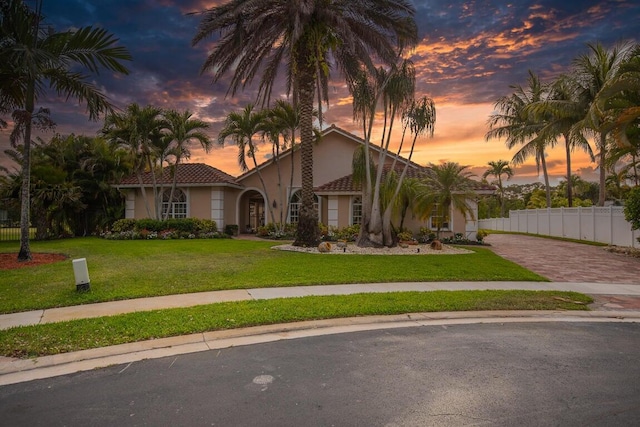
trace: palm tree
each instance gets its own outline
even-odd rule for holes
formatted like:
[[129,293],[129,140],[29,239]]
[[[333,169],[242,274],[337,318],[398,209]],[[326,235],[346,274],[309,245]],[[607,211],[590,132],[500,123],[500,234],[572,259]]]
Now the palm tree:
[[214,82],[233,70],[229,90],[231,94],[251,83],[257,74],[261,74],[258,97],[268,103],[275,82],[281,68],[286,70],[288,92],[292,92],[294,103],[300,110],[300,128],[302,197],[295,246],[315,246],[319,239],[318,215],[314,207],[313,184],[313,105],[318,87],[318,98],[327,101],[329,73],[333,64],[342,71],[348,81],[356,75],[362,63],[373,69],[372,53],[385,64],[395,63],[399,50],[417,42],[417,28],[413,17],[415,10],[411,2],[404,0],[266,0],[259,2],[248,0],[232,0],[205,12],[193,41],[194,45],[216,34],[222,34],[202,67],[202,72],[212,72]]
[[[613,147],[610,151],[607,161],[609,170],[613,173],[620,176],[622,182],[629,180],[633,181],[635,186],[640,186],[640,176],[639,172],[640,166],[640,135],[633,137],[628,137],[627,141],[627,145]],[[618,162],[622,163],[620,168],[616,173],[616,166]],[[640,128],[635,128],[634,131],[639,134]]]
[[113,182],[118,182],[133,172],[129,157],[126,151],[109,143],[102,137],[76,137],[85,143],[85,149],[82,156],[78,160],[77,168],[73,173],[73,179],[82,190],[83,194],[83,202],[89,206],[82,214],[82,223],[76,225],[75,235],[87,235],[92,232],[101,232],[106,230],[115,220],[124,217],[124,198],[121,192],[113,186]]
[[[363,152],[354,152],[354,173],[362,176],[363,187],[362,202],[363,210],[360,231],[357,241],[358,246],[391,246],[395,244],[391,221],[396,199],[401,190],[402,184],[413,153],[418,136],[424,133],[433,134],[435,122],[435,104],[428,96],[418,100],[414,100],[415,82],[415,69],[411,61],[404,60],[389,70],[380,67],[371,75],[364,70],[350,85],[350,90],[353,96],[354,112],[354,119],[362,121],[365,142]],[[363,165],[370,165],[375,163],[370,154],[370,147],[373,125],[379,104],[382,104],[383,128],[377,165],[375,175],[362,173],[365,169]],[[389,148],[395,120],[398,116],[402,117],[402,137],[395,156],[389,152]],[[413,135],[408,157],[398,178],[395,174],[395,169],[403,147],[407,130]],[[394,186],[386,185],[389,191],[386,202],[382,200],[383,177],[386,163],[389,158],[394,158],[385,179],[394,181]]]
[[[173,180],[169,200],[171,202],[174,196],[177,184],[178,168],[182,159],[189,159],[191,154],[189,148],[190,143],[194,141],[199,142],[202,148],[208,153],[211,145],[211,138],[201,130],[207,129],[209,125],[203,121],[192,117],[192,113],[187,110],[183,112],[179,112],[175,110],[169,110],[164,113],[166,124],[166,133],[164,137],[173,147],[175,155],[175,161],[173,167]],[[166,210],[163,219],[167,219],[170,211]]]
[[[577,148],[587,153],[593,162],[595,158],[591,147],[582,132],[576,131],[576,125],[585,115],[589,107],[588,101],[583,95],[579,85],[573,76],[562,75],[552,83],[549,89],[549,93],[546,99],[533,103],[525,108],[527,112],[546,121],[544,127],[540,130],[540,134],[544,134],[550,140],[555,140],[562,135],[565,143],[566,163],[566,177],[572,176],[571,153]],[[573,206],[573,186],[571,180],[567,180],[566,193],[569,208]]]
[[471,172],[466,170],[468,166],[463,166],[453,162],[446,162],[439,165],[430,164],[431,173],[430,176],[423,180],[424,187],[417,196],[417,200],[416,205],[434,209],[436,215],[439,219],[437,223],[437,237],[439,238],[442,223],[450,219],[450,214],[452,208],[460,212],[466,217],[474,218],[473,209],[469,204],[468,200],[474,198],[475,194],[472,189],[470,177],[474,175]]
[[[161,130],[167,126],[162,116],[162,109],[149,105],[142,108],[136,103],[128,105],[124,112],[113,112],[107,115],[101,133],[111,142],[127,150],[133,160],[133,167],[140,186],[148,217],[152,218],[161,219],[161,191],[158,189],[155,166],[162,150],[159,146],[163,138]],[[150,172],[155,203],[154,210],[152,213],[143,179],[143,174],[146,171]]]
[[95,120],[101,113],[110,111],[112,107],[106,96],[87,80],[89,76],[78,71],[78,65],[91,73],[96,73],[102,68],[124,74],[129,72],[121,63],[132,58],[124,47],[116,46],[117,39],[102,28],[87,27],[60,32],[41,26],[40,1],[34,12],[20,0],[7,0],[2,3],[0,11],[0,40],[3,62],[1,66],[0,100],[3,110],[17,109],[14,117],[19,118],[19,131],[24,143],[21,198],[21,234],[18,261],[31,260],[29,241],[30,207],[30,158],[32,126],[36,101],[45,94],[45,83],[60,95],[86,103],[90,119]]
[[596,145],[598,152],[599,180],[599,191],[598,206],[603,206],[606,199],[606,158],[608,149],[607,144],[607,137],[614,128],[618,117],[607,108],[620,91],[611,91],[610,87],[614,82],[621,83],[618,79],[621,71],[621,67],[637,54],[637,47],[629,43],[621,43],[608,50],[599,44],[588,44],[591,53],[579,56],[574,62],[576,78],[581,87],[581,96],[588,100],[589,106],[585,116],[576,124],[576,128],[583,131],[589,131],[595,133]]
[[258,150],[253,138],[265,130],[265,124],[267,115],[267,111],[254,112],[254,104],[248,104],[240,113],[236,112],[229,113],[218,136],[218,143],[222,146],[227,138],[231,138],[238,148],[238,163],[243,172],[249,170],[247,163],[247,157],[251,159],[260,181],[264,192],[265,201],[265,205],[269,211],[272,223],[276,223],[272,206],[269,200],[269,196],[266,185],[256,159],[256,153]]
[[[297,148],[296,139],[296,133],[300,127],[300,117],[299,110],[290,103],[283,100],[277,100],[275,106],[269,110],[269,120],[272,124],[275,130],[284,137],[284,142],[282,146],[277,145],[284,150],[290,149],[290,160],[289,189],[293,188],[295,165],[294,159],[295,159],[294,153]],[[280,215],[281,223],[285,222],[289,216],[290,204],[286,199],[286,191],[279,178],[280,196]],[[315,127],[316,139],[320,137],[319,131]],[[280,157],[276,155],[273,157],[277,161]],[[279,167],[277,172],[280,173]],[[286,209],[282,208],[286,205]]]
[[504,217],[505,213],[504,186],[503,188],[502,176],[505,175],[508,181],[514,174],[508,162],[504,160],[499,160],[497,161],[491,161],[487,164],[491,167],[483,173],[483,178],[487,178],[490,174],[491,175],[497,178],[497,184],[500,197],[501,217]]
[[547,117],[531,114],[529,110],[531,105],[545,100],[546,90],[537,76],[529,70],[528,87],[524,89],[521,85],[509,86],[515,90],[513,94],[501,98],[495,103],[495,107],[498,112],[492,114],[489,120],[490,131],[484,136],[488,140],[494,138],[506,138],[507,148],[512,149],[518,145],[523,145],[514,155],[511,162],[516,165],[522,164],[529,156],[534,156],[538,167],[542,167],[546,190],[547,207],[551,207],[551,193],[547,168],[545,151],[548,144],[552,143],[556,140],[541,132],[546,123]]
[[638,167],[640,156],[640,45],[636,45],[633,50],[628,61],[622,62],[618,75],[604,87],[601,93],[602,99],[609,100],[606,104],[599,105],[598,109],[603,110],[612,115],[614,119],[611,133],[616,144],[611,148],[607,162],[613,173],[618,161],[623,161],[623,166],[617,174],[633,180],[636,186],[640,184],[638,173]]

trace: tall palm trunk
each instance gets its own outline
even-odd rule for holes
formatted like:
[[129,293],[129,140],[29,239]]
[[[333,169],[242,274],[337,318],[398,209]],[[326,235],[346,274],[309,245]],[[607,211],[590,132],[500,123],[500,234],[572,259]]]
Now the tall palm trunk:
[[276,224],[274,212],[269,199],[266,184],[263,177],[259,167],[255,158],[255,154],[251,156],[254,165],[254,169],[256,170],[263,189],[264,190],[265,204],[269,212],[271,219],[272,223]]
[[384,242],[385,246],[391,246],[395,244],[392,234],[392,226],[391,222],[394,204],[400,192],[404,178],[405,178],[414,150],[418,135],[418,133],[414,133],[414,136],[408,157],[393,194],[391,198],[390,198],[383,214],[383,218],[382,222]]
[[[161,213],[162,203],[162,196],[158,187],[156,176],[156,171],[153,163],[151,158],[151,154],[149,152],[147,155],[147,163],[150,173],[151,178],[154,197],[154,210],[155,208],[154,217],[155,219],[160,220],[162,219]],[[160,167],[160,173],[162,173],[162,167]]]
[[501,218],[505,218],[505,201],[504,190],[502,181],[501,176],[501,174],[498,174],[498,185],[499,189],[500,205],[500,212]]
[[141,172],[140,171],[136,171],[136,176],[141,189],[141,192],[143,199],[148,218],[152,218],[153,217],[151,211],[149,203],[145,185],[143,181]]
[[545,156],[544,149],[540,154],[540,161],[542,166],[545,185],[546,196],[546,200],[547,208],[551,208],[552,205],[551,200],[551,195],[549,178],[548,173]]
[[177,154],[174,166],[173,176],[170,193],[169,198],[169,207],[165,213],[164,212],[163,220],[167,220],[170,212],[177,185],[178,167],[181,160],[181,156]]
[[32,257],[30,249],[29,235],[30,229],[30,187],[31,165],[31,144],[32,122],[35,100],[35,82],[30,80],[27,87],[25,109],[27,114],[25,119],[23,156],[22,175],[20,221],[21,225],[20,232],[20,249],[18,255],[18,261],[30,261]]
[[318,214],[314,207],[313,186],[313,117],[314,87],[314,71],[306,57],[302,52],[299,54],[302,59],[298,61],[299,73],[300,128],[301,172],[301,202],[296,237],[294,245],[312,247],[318,244],[320,235],[318,224]]
[[566,157],[567,179],[567,191],[568,207],[573,207],[573,185],[571,177],[572,177],[571,168],[571,147],[569,137],[566,133],[564,136],[565,140]]
[[[294,161],[295,139],[295,128],[292,128],[291,131],[292,138],[291,153],[290,157],[291,159],[291,164],[289,184],[289,192],[293,188],[294,176],[295,169],[294,165],[295,165]],[[285,204],[286,208],[286,212],[284,216],[284,222],[288,221],[289,216],[290,212],[290,206],[291,204],[289,199],[290,195],[287,196],[287,192],[285,188],[285,196],[284,200],[286,200]]]
[[605,168],[606,154],[606,132],[602,132],[598,135],[600,136],[599,149],[599,191],[598,206],[604,206],[605,201],[606,197],[606,172]]
[[[373,188],[372,178],[369,165],[371,164],[370,142],[372,133],[375,108],[373,106],[368,110],[372,113],[367,121],[366,111],[364,114],[363,123],[363,129],[366,143],[364,145],[365,178],[363,183],[362,200],[362,219],[359,234],[356,242],[358,247],[370,247],[374,245],[370,238],[369,231],[371,227],[372,210],[373,204],[372,198]],[[374,106],[377,102],[377,98],[372,103]]]
[[276,142],[272,146],[272,157],[276,166],[277,174],[278,198],[280,203],[279,216],[279,221],[276,223],[274,219],[274,224],[276,228],[276,231],[280,232],[284,231],[283,207],[284,199],[282,178],[280,160],[280,154],[279,137],[280,136],[276,135]]

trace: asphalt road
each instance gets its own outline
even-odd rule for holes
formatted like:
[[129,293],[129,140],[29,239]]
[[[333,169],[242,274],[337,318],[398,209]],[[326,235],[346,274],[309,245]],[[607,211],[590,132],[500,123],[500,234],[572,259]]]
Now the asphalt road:
[[640,426],[640,325],[636,323],[555,323],[481,324],[419,327],[312,337],[156,359],[65,376],[0,387],[0,426],[210,426],[461,426],[470,425],[535,426]]

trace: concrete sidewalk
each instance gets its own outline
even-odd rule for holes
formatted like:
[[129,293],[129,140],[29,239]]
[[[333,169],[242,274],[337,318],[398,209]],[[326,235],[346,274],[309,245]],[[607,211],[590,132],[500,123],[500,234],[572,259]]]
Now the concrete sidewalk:
[[[225,348],[313,336],[383,329],[474,323],[545,322],[640,322],[640,307],[614,307],[599,307],[594,311],[500,311],[421,313],[386,316],[373,316],[300,322],[219,331],[145,341],[30,359],[0,358],[0,386],[95,369],[116,364],[125,364],[143,360]],[[575,291],[596,296],[611,296],[622,299],[630,298],[635,302],[640,301],[640,286],[627,284],[536,282],[405,282],[399,283],[348,284],[342,285],[308,286],[219,291],[128,300],[0,315],[0,329],[21,326],[168,308],[185,307],[231,301],[254,300],[321,295],[340,295],[381,292],[453,290],[505,290],[510,289]]]
[[640,294],[640,285],[622,284],[552,282],[402,282],[398,283],[379,283],[263,288],[240,290],[230,290],[183,294],[99,303],[0,315],[0,330],[18,326],[23,326],[65,321],[76,319],[101,317],[143,311],[194,306],[233,301],[274,299],[318,295],[345,295],[349,294],[412,291],[425,292],[439,290],[507,290],[511,289],[526,290],[549,290],[574,291],[596,296],[601,295],[639,298]]

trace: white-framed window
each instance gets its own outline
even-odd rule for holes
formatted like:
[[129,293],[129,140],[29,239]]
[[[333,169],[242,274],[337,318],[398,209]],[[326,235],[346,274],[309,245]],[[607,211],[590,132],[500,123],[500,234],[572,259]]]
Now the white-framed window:
[[429,228],[433,230],[450,230],[450,219],[449,212],[443,212],[443,210],[439,204],[435,204],[430,220]]
[[168,212],[167,218],[171,218],[175,219],[180,218],[187,218],[187,198],[186,194],[183,190],[176,188],[173,195],[173,200],[169,200],[171,196],[171,189],[167,189],[163,191],[162,215],[164,216]]
[[[296,190],[292,195],[290,199],[289,212],[289,223],[296,224],[299,220],[300,211],[302,194],[302,190]],[[319,213],[319,204],[317,195],[314,194],[314,207]]]
[[351,200],[351,225],[356,225],[362,223],[362,196],[353,196]]

